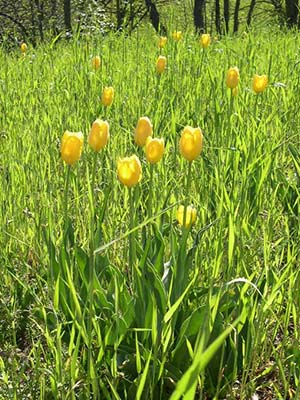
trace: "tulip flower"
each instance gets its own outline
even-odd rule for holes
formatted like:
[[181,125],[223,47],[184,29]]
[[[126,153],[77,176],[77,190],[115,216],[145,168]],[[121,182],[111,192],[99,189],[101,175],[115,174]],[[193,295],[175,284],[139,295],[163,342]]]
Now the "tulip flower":
[[138,121],[135,131],[135,141],[138,146],[144,146],[148,137],[153,135],[152,134],[152,124],[149,118],[147,117],[140,117]]
[[151,163],[152,164],[154,164],[160,161],[163,155],[164,151],[164,139],[154,138],[148,137],[146,141],[145,150],[147,161]]
[[101,119],[96,119],[93,123],[89,134],[88,141],[88,142],[90,146],[95,152],[99,152],[107,143],[109,138],[109,125],[107,121],[99,120]]
[[126,157],[122,159],[119,159],[117,163],[117,171],[119,179],[124,185],[130,188],[131,187],[135,185],[141,180],[142,176],[142,169],[141,164],[139,158],[135,155],[130,156],[132,157]]
[[253,78],[252,86],[255,93],[262,93],[266,88],[268,84],[268,79],[267,75],[257,75],[255,74]]
[[181,40],[183,36],[181,31],[174,31],[172,34],[173,39],[178,42],[179,41]]
[[166,46],[167,42],[167,37],[160,37],[158,45],[159,48],[164,48]]
[[61,145],[61,156],[64,161],[69,165],[73,165],[74,163],[80,159],[83,146],[84,138],[82,132],[73,132],[65,131],[62,138]]
[[202,34],[200,40],[200,44],[202,48],[205,48],[209,47],[210,43],[211,43],[211,39],[210,34]]
[[185,207],[182,205],[180,205],[177,211],[176,216],[177,220],[181,226],[188,228],[196,221],[197,213],[196,209],[192,206],[187,206],[186,210],[185,223],[184,225],[184,211]]
[[226,84],[228,88],[233,89],[238,86],[239,80],[239,69],[236,67],[232,67],[228,69],[226,80]]
[[99,68],[101,64],[101,60],[99,56],[95,56],[94,58],[93,56],[91,63],[92,63],[92,67],[96,70],[99,69]]
[[156,67],[156,71],[158,74],[162,74],[165,70],[166,68],[167,60],[165,56],[159,56],[157,60]]
[[112,104],[114,96],[114,91],[113,87],[106,87],[103,89],[101,101],[104,106],[110,106]]
[[27,44],[23,42],[20,46],[21,51],[24,55],[26,53],[27,49]]
[[179,145],[179,149],[182,156],[189,161],[195,160],[200,154],[202,150],[203,144],[203,137],[201,129],[199,127],[195,128],[189,127],[191,126],[186,126],[183,131],[180,140]]

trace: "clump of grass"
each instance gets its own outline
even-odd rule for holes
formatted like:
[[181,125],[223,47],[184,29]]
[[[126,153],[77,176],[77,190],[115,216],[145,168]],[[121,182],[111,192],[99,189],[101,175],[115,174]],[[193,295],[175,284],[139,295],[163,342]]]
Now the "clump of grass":
[[[0,53],[0,99],[3,109],[0,117],[1,169],[1,268],[0,395],[4,398],[22,398],[29,395],[42,398],[181,398],[249,398],[255,393],[268,390],[277,398],[299,398],[299,268],[299,118],[295,99],[299,91],[297,33],[282,34],[275,31],[269,34],[250,32],[248,36],[220,39],[204,49],[194,35],[184,32],[181,41],[173,42],[171,36],[162,52],[167,58],[167,68],[158,78],[155,64],[159,55],[158,38],[144,30],[140,36],[112,35],[33,49],[27,48],[26,55]],[[162,159],[153,169],[134,141],[134,129],[140,116],[148,116],[153,123],[153,135],[165,139],[165,151]],[[188,168],[179,151],[180,134],[186,125],[202,127],[204,139],[203,153]],[[68,170],[68,178],[59,152],[61,136],[65,130],[84,132],[85,143],[81,159]],[[143,177],[129,192],[117,179],[117,159],[133,154],[140,156]],[[97,158],[86,144],[92,122],[99,117],[110,124],[110,141]],[[193,204],[198,216],[192,227],[182,229],[175,218],[179,204]],[[237,65],[240,75],[237,96],[233,97],[225,82],[227,69]],[[263,93],[255,94],[252,89],[253,74],[267,74],[270,82]],[[106,107],[100,102],[103,87],[114,87],[114,100]],[[92,68],[91,61],[96,54],[102,59],[100,69]]]

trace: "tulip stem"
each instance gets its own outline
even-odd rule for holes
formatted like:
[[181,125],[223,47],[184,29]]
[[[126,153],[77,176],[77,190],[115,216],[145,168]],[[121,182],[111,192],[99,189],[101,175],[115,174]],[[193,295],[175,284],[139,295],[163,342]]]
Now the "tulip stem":
[[88,375],[90,379],[93,376],[94,364],[92,352],[92,333],[93,311],[94,283],[94,272],[95,266],[94,249],[95,245],[94,232],[95,206],[95,197],[94,193],[95,189],[95,176],[97,161],[97,152],[95,152],[93,159],[92,176],[90,188],[90,245],[89,268],[89,276],[88,299],[88,307],[89,311],[88,320]]
[[234,96],[233,95],[233,89],[231,89],[230,92],[230,102],[228,116],[228,129],[230,132],[231,121],[231,117],[233,109]]
[[148,213],[150,219],[152,216],[152,207],[153,189],[153,173],[154,165],[152,164],[150,164],[150,173],[149,186],[148,203]]
[[68,225],[68,196],[69,188],[70,176],[71,166],[69,165],[68,164],[67,169],[65,182],[64,199],[64,227],[63,236],[65,236],[67,231]]
[[[135,268],[134,264],[136,259],[135,250],[135,242],[134,244],[135,238],[135,234],[134,232],[129,235],[129,269],[131,266],[133,270]],[[133,188],[129,188],[129,203],[130,223],[130,229],[131,231],[134,227],[134,195]]]
[[186,196],[184,204],[184,208],[183,223],[183,229],[185,229],[186,225],[187,210],[189,198],[189,191],[191,184],[191,175],[192,163],[190,160],[188,166],[188,171],[186,185],[185,192]]

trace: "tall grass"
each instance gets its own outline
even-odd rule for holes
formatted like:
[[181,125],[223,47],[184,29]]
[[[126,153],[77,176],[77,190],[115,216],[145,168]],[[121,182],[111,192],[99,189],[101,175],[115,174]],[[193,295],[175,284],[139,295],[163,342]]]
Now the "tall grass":
[[[208,49],[201,49],[197,37],[187,32],[178,44],[170,38],[163,52],[168,58],[168,69],[158,80],[154,65],[160,52],[157,46],[158,38],[150,31],[144,30],[131,36],[115,35],[52,43],[35,49],[29,48],[24,58],[18,50],[11,54],[0,51],[1,230],[0,339],[0,398],[123,399],[235,398],[248,399],[254,394],[270,393],[278,399],[299,398],[299,179],[300,171],[298,94],[300,89],[299,34],[266,30],[245,36],[215,40]],[[83,131],[86,140],[92,122],[98,117],[108,120],[111,133],[110,143],[96,158],[86,141],[82,157],[69,171],[60,158],[59,145],[64,130]],[[164,137],[166,148],[163,160],[151,170],[143,151],[134,144],[133,133],[138,117],[147,115],[153,123],[155,136]],[[190,181],[187,186],[188,164],[180,155],[178,145],[181,132],[185,125],[200,126],[204,135],[204,151],[191,165]],[[116,163],[118,158],[136,153],[142,161],[143,176],[141,182],[129,191],[117,180]],[[181,229],[175,218],[179,204],[193,204],[197,211],[197,220],[191,229]],[[236,65],[240,68],[239,94],[233,99],[225,84],[226,69]],[[268,74],[270,86],[260,95],[254,94],[251,84],[253,73]],[[114,103],[106,109],[100,102],[102,87],[110,85],[115,89]],[[101,56],[102,67],[96,71],[91,68],[91,58],[97,54]]]

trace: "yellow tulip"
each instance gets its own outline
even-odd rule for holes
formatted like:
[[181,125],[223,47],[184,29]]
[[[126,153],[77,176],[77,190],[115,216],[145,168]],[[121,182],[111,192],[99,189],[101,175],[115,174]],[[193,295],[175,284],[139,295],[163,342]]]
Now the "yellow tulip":
[[226,84],[228,88],[233,89],[238,86],[239,80],[239,69],[236,67],[232,67],[228,69],[226,80]]
[[200,44],[202,48],[205,48],[209,47],[210,43],[211,43],[211,39],[210,34],[202,34],[200,40]]
[[96,70],[99,69],[99,68],[101,64],[101,60],[99,56],[95,56],[94,58],[93,56],[91,63],[92,63],[92,67]]
[[158,74],[162,74],[165,71],[167,63],[167,60],[165,56],[159,56],[157,60],[156,67],[156,71]]
[[146,141],[145,150],[147,160],[152,164],[154,164],[160,161],[163,155],[164,151],[164,139],[154,138],[148,137]]
[[253,89],[255,93],[259,93],[263,92],[266,88],[268,84],[268,79],[267,75],[254,75],[252,85]]
[[159,48],[164,48],[166,46],[167,42],[167,37],[160,37],[158,45]]
[[232,89],[232,96],[235,97],[238,95],[238,87],[234,87],[236,88]]
[[89,144],[94,151],[98,152],[107,144],[109,137],[109,125],[107,121],[99,120],[101,119],[96,119],[93,123],[89,134],[88,141]]
[[64,161],[69,165],[73,165],[74,163],[80,159],[83,146],[84,138],[82,132],[73,132],[65,131],[62,138],[61,145],[61,156]]
[[138,146],[144,146],[148,137],[153,135],[152,134],[152,124],[149,118],[147,117],[140,117],[138,121],[135,131],[135,141]]
[[183,225],[187,228],[189,227],[196,221],[197,213],[196,209],[192,206],[187,206],[186,212],[185,225],[184,222],[184,206],[182,205],[180,205],[177,211],[176,216],[177,220],[182,227]]
[[183,35],[182,36],[182,31],[174,31],[172,34],[173,39],[176,41],[180,41],[182,39]]
[[112,104],[114,96],[114,91],[113,87],[106,87],[103,89],[101,101],[104,106],[110,106]]
[[179,149],[182,156],[189,161],[195,160],[200,154],[202,150],[203,146],[203,137],[201,129],[199,127],[195,128],[189,127],[191,126],[186,126],[183,131],[180,140],[179,145]]
[[23,54],[26,53],[27,49],[27,44],[23,42],[20,46],[21,51]]
[[142,169],[141,164],[139,158],[135,155],[130,156],[132,157],[126,157],[122,159],[119,159],[117,163],[117,171],[119,179],[123,184],[130,188],[131,187],[135,185],[141,180],[142,176]]

